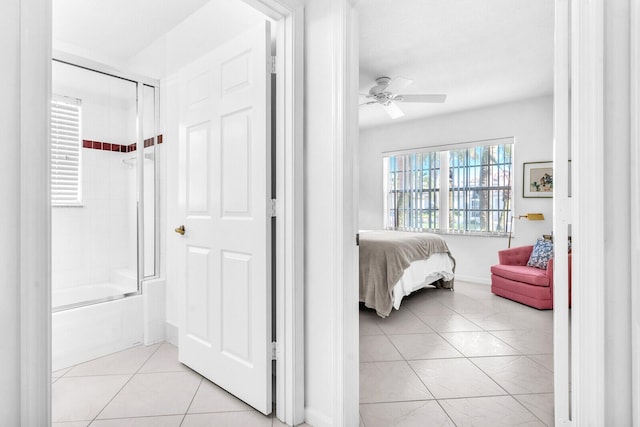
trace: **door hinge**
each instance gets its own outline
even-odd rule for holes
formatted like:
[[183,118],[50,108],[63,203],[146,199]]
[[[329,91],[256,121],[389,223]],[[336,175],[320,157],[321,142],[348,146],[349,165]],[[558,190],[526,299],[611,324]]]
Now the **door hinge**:
[[360,240],[360,236],[358,232],[356,235],[356,246],[359,246]]
[[271,360],[278,360],[278,346],[277,342],[272,342],[271,345]]
[[269,208],[269,216],[272,217],[276,217],[277,215],[277,199],[271,199],[269,205],[268,210]]
[[271,74],[276,74],[276,56],[271,56]]

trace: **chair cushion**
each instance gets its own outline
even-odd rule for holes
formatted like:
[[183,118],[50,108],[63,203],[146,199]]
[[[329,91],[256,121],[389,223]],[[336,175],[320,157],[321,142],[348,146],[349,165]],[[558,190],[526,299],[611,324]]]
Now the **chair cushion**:
[[546,274],[546,270],[525,266],[503,265],[499,264],[491,267],[491,271],[494,275],[515,281],[537,286],[549,287],[549,279]]
[[531,255],[527,264],[527,266],[533,267],[541,269],[546,270],[548,262],[553,256],[553,242],[538,238],[533,248]]

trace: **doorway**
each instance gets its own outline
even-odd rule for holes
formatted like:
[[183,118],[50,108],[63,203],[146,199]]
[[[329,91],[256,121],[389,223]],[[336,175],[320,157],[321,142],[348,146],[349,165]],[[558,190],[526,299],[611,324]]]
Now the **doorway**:
[[[416,107],[414,103],[400,102],[395,103],[409,116],[421,110],[427,118],[391,119],[379,103],[373,103],[359,107],[367,126],[360,130],[360,229],[379,229],[384,227],[383,157],[387,151],[389,155],[407,155],[413,149],[447,150],[458,143],[506,137],[515,137],[515,151],[512,187],[516,197],[511,212],[544,211],[548,219],[544,224],[525,223],[517,224],[518,246],[531,244],[554,228],[554,207],[551,200],[523,198],[521,194],[522,178],[522,166],[531,157],[543,155],[552,160],[556,155],[552,140],[555,133],[554,122],[554,89],[553,75],[554,71],[554,2],[545,2],[542,12],[533,10],[523,3],[510,5],[501,12],[509,15],[509,19],[493,21],[486,15],[499,12],[504,5],[497,4],[479,11],[467,10],[461,14],[454,11],[455,5],[444,6],[449,10],[440,12],[406,8],[386,7],[380,2],[368,10],[366,4],[358,5],[367,20],[374,22],[376,11],[384,11],[385,18],[404,22],[402,34],[408,34],[407,40],[403,40],[390,29],[383,38],[397,42],[389,58],[378,58],[376,54],[385,52],[384,40],[376,39],[375,33],[360,35],[361,58],[365,58],[366,69],[360,71],[360,105],[376,99],[367,96],[379,77],[408,77],[415,82],[397,95],[434,94],[448,93],[447,102]],[[388,334],[380,331],[385,322],[395,315],[412,318],[405,326],[410,331],[409,323],[432,329],[415,333],[434,333],[458,351],[463,350],[460,340],[464,342],[463,335],[488,337],[482,344],[506,345],[516,351],[513,355],[478,355],[480,365],[484,357],[521,357],[534,371],[540,368],[547,380],[541,400],[545,401],[546,415],[538,414],[531,407],[532,402],[521,402],[506,383],[502,384],[489,374],[490,379],[502,387],[502,394],[512,396],[514,408],[525,409],[524,415],[538,421],[553,422],[553,355],[553,328],[552,313],[548,312],[546,317],[519,324],[524,328],[528,322],[542,347],[528,349],[507,337],[508,324],[518,326],[518,317],[539,316],[537,310],[524,307],[523,313],[498,313],[511,311],[510,306],[520,304],[493,296],[489,289],[489,267],[497,262],[497,251],[507,248],[506,239],[444,233],[445,238],[456,260],[456,279],[467,288],[464,295],[443,296],[447,302],[434,298],[433,310],[431,314],[414,301],[428,292],[424,290],[408,300],[408,315],[393,311],[388,319],[365,318],[363,324],[368,331],[380,333],[364,337],[365,346],[360,348],[360,356],[369,351],[381,351],[380,341],[386,344],[388,362],[407,361],[410,368],[413,362],[406,359],[401,350],[408,351],[394,334],[403,335],[401,331]],[[543,33],[532,43],[527,43],[537,53],[544,52],[543,73],[548,76],[544,83],[547,89],[518,98],[486,101],[500,90],[484,97],[484,102],[455,111],[454,105],[465,98],[469,99],[490,86],[490,77],[474,89],[473,83],[467,90],[462,89],[464,78],[456,78],[458,86],[444,83],[453,71],[444,69],[446,62],[440,55],[457,54],[464,58],[478,56],[479,60],[465,69],[474,71],[474,77],[479,77],[485,69],[481,61],[490,58],[495,66],[499,61],[499,49],[511,49],[496,43],[490,53],[482,52],[482,46],[491,36],[482,34],[482,29],[472,23],[482,15],[482,23],[492,22],[491,35],[500,32],[499,25],[517,25],[519,37],[525,37],[530,28],[539,24]],[[412,48],[420,49],[422,64],[429,64],[429,73],[419,71],[419,66],[406,59]],[[413,27],[408,16],[428,16],[439,22]],[[376,407],[376,402],[369,400],[366,404],[369,420],[375,420],[375,413],[390,413]],[[506,117],[519,109],[523,109],[521,116],[531,120],[530,124],[518,123]],[[421,38],[420,28],[438,28],[438,33],[428,38]],[[454,27],[459,22],[465,29],[451,30],[457,35],[449,40],[447,29],[438,26]],[[461,34],[470,34],[478,30],[473,42],[464,44]],[[485,304],[495,309],[504,303],[495,313],[475,311]],[[457,327],[442,320],[456,318],[461,329],[455,331]],[[528,363],[542,354],[547,363]],[[470,282],[480,282],[474,286],[484,292],[468,291]],[[473,362],[474,357],[465,356],[485,375],[489,372]],[[528,60],[521,51],[518,66],[523,66]],[[424,386],[431,381],[414,371]],[[534,122],[538,125],[544,123],[544,132],[536,135],[542,125],[533,131]],[[361,32],[367,25],[361,14],[359,25]],[[501,84],[512,83],[518,79],[502,78]],[[474,301],[472,308],[460,300]],[[467,55],[463,53],[467,47],[475,51]],[[430,49],[437,46],[436,53],[429,55]],[[402,61],[392,56],[394,52],[402,57]],[[501,74],[493,69],[492,78]],[[438,309],[445,315],[438,320]],[[532,326],[539,321],[540,330]],[[407,15],[402,18],[401,10],[407,11]],[[414,71],[418,77],[405,74]]]
[[[284,305],[302,297],[301,283],[294,281],[301,266],[294,264],[289,257],[298,257],[288,253],[286,244],[299,238],[292,230],[293,215],[285,218],[284,213],[297,215],[301,213],[302,200],[295,197],[293,191],[298,192],[295,185],[286,185],[291,170],[301,171],[300,167],[293,164],[299,156],[294,153],[301,151],[301,113],[288,107],[290,103],[301,99],[300,75],[302,68],[302,57],[293,53],[300,48],[302,23],[301,6],[296,2],[291,2],[286,6],[273,2],[248,2],[250,6],[243,5],[244,11],[251,10],[254,16],[263,13],[274,23],[274,34],[273,47],[280,53],[273,60],[275,69],[280,71],[276,75],[279,84],[276,99],[278,113],[274,120],[277,124],[274,161],[278,168],[276,188],[277,201],[272,204],[274,211],[283,213],[275,216],[277,247],[282,256],[275,264],[275,276],[279,285],[275,292],[275,299],[281,301],[283,309],[275,311],[275,319],[277,343],[263,350],[268,354],[270,366],[273,351],[275,366],[283,373],[302,372],[303,367],[298,359],[289,356],[303,344],[299,337],[300,329],[286,321],[283,313]],[[147,51],[133,58],[123,58],[110,64],[134,70],[142,74],[153,75],[166,81],[175,70],[176,63],[170,56],[186,61],[189,56],[196,57],[198,49],[205,49],[210,40],[197,39],[201,44],[191,42],[186,50],[179,51],[177,37],[188,43],[188,38],[199,35],[188,33],[194,27],[186,28],[182,27],[183,32],[169,41],[166,37],[154,45],[149,45]],[[304,376],[298,375],[298,380],[285,382],[277,379],[275,385],[275,398],[278,402],[277,409],[280,418],[290,423],[302,421],[303,403],[301,381]],[[162,193],[165,198],[160,210],[161,233],[158,244],[165,247],[159,264],[160,274],[170,278],[173,274],[167,256],[166,243],[169,230],[173,231],[172,227],[167,226],[167,203],[166,193]],[[170,339],[172,322],[164,323],[168,318],[176,315],[177,309],[168,307],[167,312],[163,306],[156,321],[155,331],[164,336],[167,325]],[[156,309],[173,295],[167,286],[166,294],[162,287],[153,295],[161,300],[150,301],[150,305]],[[93,60],[109,59],[96,50],[80,52],[89,55],[94,54]],[[184,7],[207,7],[215,2],[195,1]],[[160,117],[164,120],[171,112],[172,106],[164,104]],[[229,20],[214,29],[239,26],[235,20]],[[166,151],[159,156],[165,168],[169,162]],[[58,45],[71,51],[78,47],[64,42]],[[166,122],[161,126],[164,133],[163,143],[168,142],[166,130],[169,126]],[[159,182],[160,190],[167,192],[167,180]],[[224,10],[230,5],[216,5]],[[244,15],[240,21],[251,21]],[[186,16],[183,11],[175,11],[179,15]],[[179,30],[180,23],[170,31]],[[185,19],[199,19],[192,15]],[[296,310],[301,310],[302,304],[298,304]],[[284,229],[290,230],[285,237]],[[285,268],[285,259],[290,259]],[[117,19],[110,22],[122,22]],[[161,20],[159,24],[167,24]],[[126,38],[122,33],[118,36]]]

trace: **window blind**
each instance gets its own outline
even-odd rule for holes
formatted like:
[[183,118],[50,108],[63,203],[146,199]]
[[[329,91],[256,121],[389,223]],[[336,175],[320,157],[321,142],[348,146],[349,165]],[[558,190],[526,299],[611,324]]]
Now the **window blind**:
[[81,193],[81,133],[80,129],[81,123],[81,101],[77,99],[58,96],[53,97],[51,109],[51,197],[53,206],[80,206],[82,202]]
[[420,231],[424,229],[439,229],[440,167],[440,152],[427,152],[425,153],[415,153],[390,157],[385,159],[386,182],[387,210],[386,228],[413,231]]

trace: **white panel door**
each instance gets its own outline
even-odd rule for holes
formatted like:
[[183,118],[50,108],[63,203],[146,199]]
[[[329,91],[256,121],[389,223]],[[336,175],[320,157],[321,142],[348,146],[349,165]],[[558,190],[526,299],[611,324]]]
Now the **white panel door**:
[[179,177],[178,190],[179,217],[183,219],[184,234],[181,238],[180,278],[185,286],[179,338],[179,357],[180,361],[265,414],[270,414],[272,405],[271,332],[271,222],[269,206],[271,186],[270,154],[270,23],[266,23],[228,42],[182,69],[180,75]]

